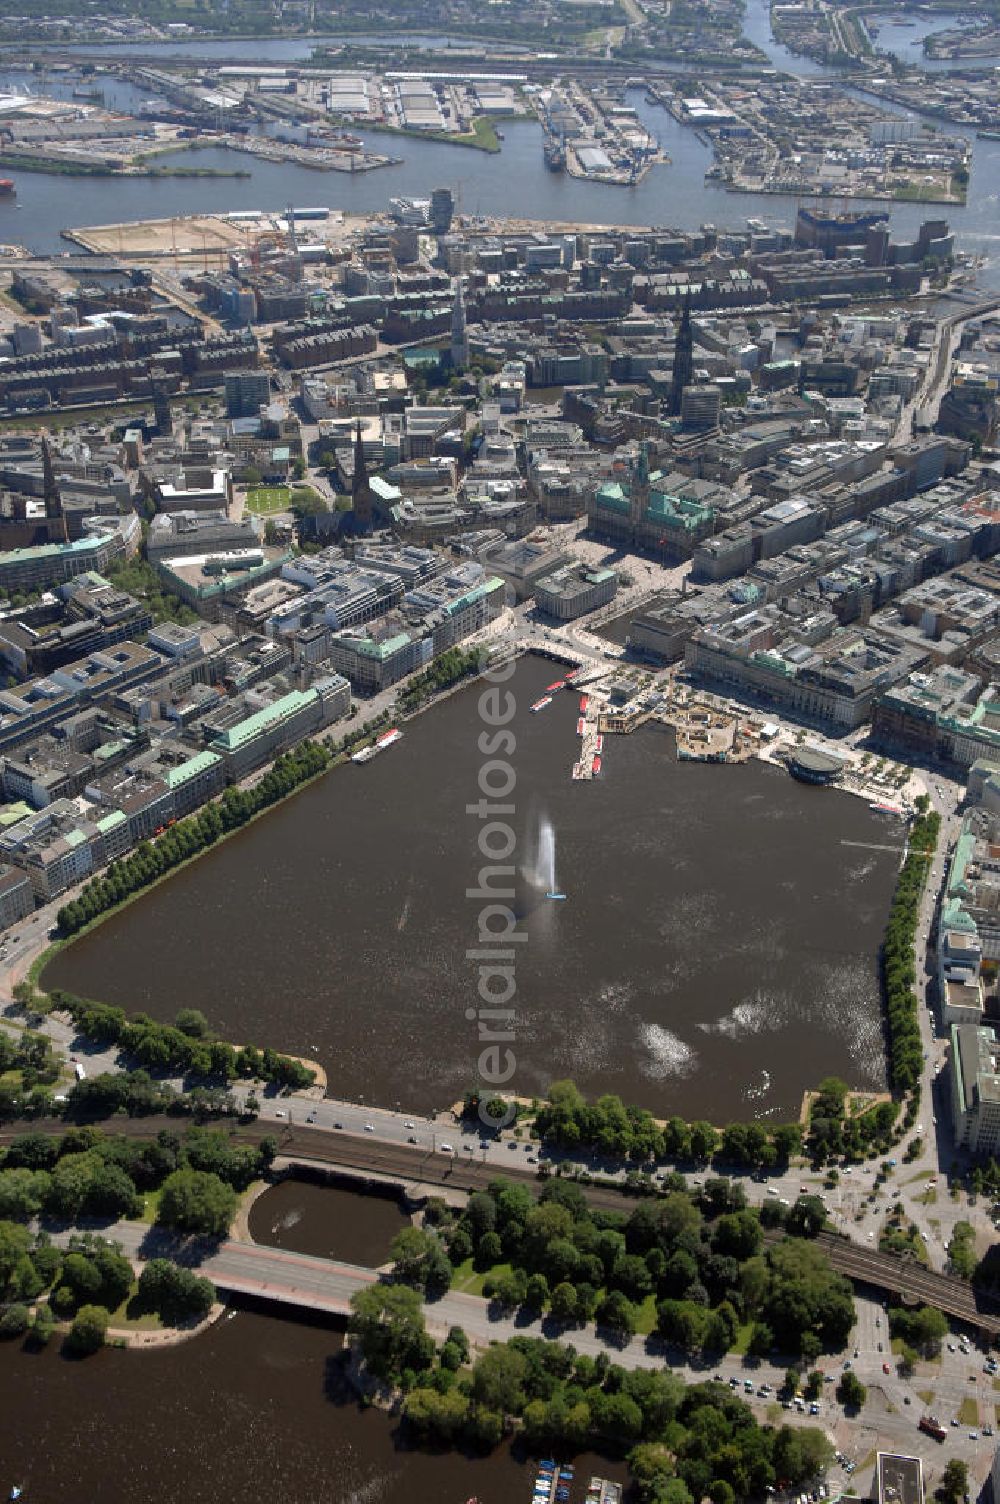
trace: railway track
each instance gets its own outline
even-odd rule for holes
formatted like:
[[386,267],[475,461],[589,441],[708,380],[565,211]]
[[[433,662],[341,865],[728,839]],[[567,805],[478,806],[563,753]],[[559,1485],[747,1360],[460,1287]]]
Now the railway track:
[[[390,1178],[405,1187],[438,1188],[472,1192],[501,1177],[524,1184],[537,1195],[543,1186],[536,1173],[516,1164],[501,1166],[473,1162],[473,1157],[444,1155],[418,1147],[373,1143],[350,1134],[315,1128],[272,1125],[258,1121],[253,1124],[223,1123],[237,1140],[256,1144],[266,1137],[276,1138],[279,1154],[305,1165],[357,1175]],[[862,1247],[834,1233],[823,1232],[815,1240],[828,1256],[831,1268],[857,1283],[870,1285],[911,1304],[930,1304],[945,1314],[994,1336],[1000,1334],[1000,1299],[953,1276],[926,1269],[911,1259]],[[162,1115],[135,1119],[113,1118],[93,1125],[111,1133],[146,1139],[163,1130],[179,1133],[191,1120]],[[588,1204],[595,1209],[628,1212],[643,1199],[608,1186],[581,1185]],[[69,1126],[62,1120],[43,1119],[36,1122],[0,1127],[0,1145],[28,1130],[60,1136]],[[767,1229],[764,1242],[771,1244],[781,1241],[781,1229]]]

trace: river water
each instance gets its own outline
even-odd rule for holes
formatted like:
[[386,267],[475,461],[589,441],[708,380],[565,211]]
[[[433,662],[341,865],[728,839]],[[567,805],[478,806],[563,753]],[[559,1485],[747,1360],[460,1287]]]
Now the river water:
[[[569,901],[547,904],[528,883],[520,883],[516,906],[527,938],[516,960],[516,1090],[529,1095],[568,1075],[591,1095],[610,1090],[662,1112],[714,1119],[797,1114],[802,1091],[833,1071],[859,1086],[880,1087],[884,1074],[875,959],[898,862],[893,824],[845,794],[802,786],[771,767],[678,764],[664,729],[606,740],[603,781],[576,784],[568,776],[577,753],[575,696],[563,693],[540,715],[527,709],[552,679],[552,666],[534,658],[516,670],[516,863],[530,871],[542,813],[556,828],[558,879]],[[477,964],[467,959],[483,902],[465,897],[477,878],[476,823],[464,810],[477,796],[477,691],[465,690],[407,726],[404,742],[369,764],[336,771],[58,955],[44,982],[170,1019],[179,1006],[200,1007],[226,1038],[258,1040],[323,1062],[332,1096],[394,1104],[422,1114],[453,1102],[475,1078],[478,1045],[465,1010],[476,1002]]]
[[961,18],[960,14],[939,13],[915,19],[911,12],[906,18],[909,24],[905,26],[893,25],[889,14],[874,14],[871,19],[878,28],[876,43],[879,50],[890,53],[905,63],[933,71],[1000,67],[1000,56],[996,55],[950,59],[927,58],[923,50],[924,37],[954,28]]
[[[66,249],[62,228],[138,219],[247,208],[278,210],[289,203],[323,204],[353,212],[383,211],[390,197],[400,194],[429,195],[434,187],[447,183],[459,194],[463,212],[579,223],[661,225],[693,229],[706,222],[736,228],[755,216],[792,227],[799,201],[792,196],[730,193],[720,183],[703,181],[712,154],[691,130],[681,127],[665,109],[647,104],[640,90],[630,100],[672,158],[672,166],[657,166],[634,187],[609,187],[549,172],[544,165],[540,127],[533,121],[508,122],[501,153],[493,155],[440,143],[367,133],[372,149],[404,158],[402,165],[354,175],[320,172],[293,164],[261,162],[243,153],[215,148],[161,158],[161,163],[249,172],[247,179],[60,179],[19,170],[17,199],[0,200],[0,241],[20,242],[41,253]],[[963,208],[913,204],[874,204],[890,212],[893,234],[909,238],[926,217],[946,213],[964,250],[994,258],[979,279],[986,287],[1000,286],[999,142],[975,141],[968,204]],[[748,0],[744,29],[778,68],[806,77],[836,75],[772,41],[767,0]],[[254,45],[261,62],[290,61],[303,39],[271,39]],[[240,56],[247,43],[201,44],[210,57]]]

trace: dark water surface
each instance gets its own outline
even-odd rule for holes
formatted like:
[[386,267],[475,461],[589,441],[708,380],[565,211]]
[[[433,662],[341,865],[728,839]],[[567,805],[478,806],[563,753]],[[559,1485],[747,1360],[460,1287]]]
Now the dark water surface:
[[[557,673],[535,658],[518,666],[514,804],[518,868],[532,869],[541,815],[555,828],[558,881],[569,901],[553,904],[521,880],[516,905],[527,942],[517,946],[515,1089],[529,1094],[568,1074],[589,1093],[613,1090],[659,1111],[714,1119],[797,1111],[803,1089],[832,1072],[859,1086],[881,1086],[884,1068],[875,962],[898,862],[896,831],[894,823],[844,794],[803,786],[770,767],[678,764],[665,729],[605,740],[604,780],[577,784],[569,776],[578,749],[576,696],[563,692],[539,715],[528,708]],[[470,688],[408,725],[404,741],[369,764],[335,771],[57,956],[44,982],[171,1019],[179,1007],[199,1007],[226,1038],[258,1040],[323,1062],[331,1095],[427,1111],[450,1104],[475,1077],[478,1037],[465,1012],[477,1002],[478,963],[465,956],[476,943],[481,901],[465,897],[479,877],[478,820],[465,812],[478,797],[478,691]]]
[[[107,1350],[82,1364],[63,1360],[55,1349],[32,1356],[7,1343],[0,1354],[0,1489],[5,1497],[12,1482],[25,1486],[25,1499],[54,1504],[365,1504],[462,1504],[473,1493],[485,1504],[529,1504],[534,1473],[531,1464],[503,1450],[485,1459],[415,1453],[400,1446],[395,1422],[379,1412],[359,1410],[333,1362],[343,1342],[336,1330],[241,1311],[180,1347],[137,1353]],[[623,1466],[581,1457],[570,1504],[581,1504],[591,1471],[623,1479]]]
[[249,1216],[249,1233],[254,1242],[309,1255],[335,1259],[376,1268],[387,1262],[392,1238],[411,1222],[396,1197],[368,1192],[363,1194],[342,1185],[333,1185],[290,1176],[273,1186],[255,1201]]

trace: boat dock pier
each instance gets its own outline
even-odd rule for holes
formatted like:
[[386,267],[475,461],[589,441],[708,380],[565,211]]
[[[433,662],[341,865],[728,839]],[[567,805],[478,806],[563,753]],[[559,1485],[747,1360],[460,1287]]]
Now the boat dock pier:
[[570,1488],[574,1475],[574,1469],[570,1466],[557,1464],[554,1460],[544,1459],[539,1464],[539,1470],[535,1481],[532,1504],[568,1504],[570,1496]]

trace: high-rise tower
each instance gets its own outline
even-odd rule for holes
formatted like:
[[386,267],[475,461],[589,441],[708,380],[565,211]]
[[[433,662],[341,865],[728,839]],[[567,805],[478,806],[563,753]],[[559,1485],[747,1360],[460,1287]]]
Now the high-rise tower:
[[160,437],[170,437],[173,431],[173,422],[164,372],[150,370],[150,380],[153,399],[156,434]]
[[435,235],[445,235],[450,231],[454,210],[454,197],[450,188],[444,187],[434,188],[431,197],[431,225]]
[[462,371],[468,366],[470,357],[463,288],[461,278],[456,278],[452,316],[451,345],[451,364],[454,371]]
[[685,387],[691,383],[693,370],[693,337],[690,312],[690,299],[686,297],[680,324],[676,337],[672,371],[672,380],[670,402],[671,415],[680,415],[682,395]]

